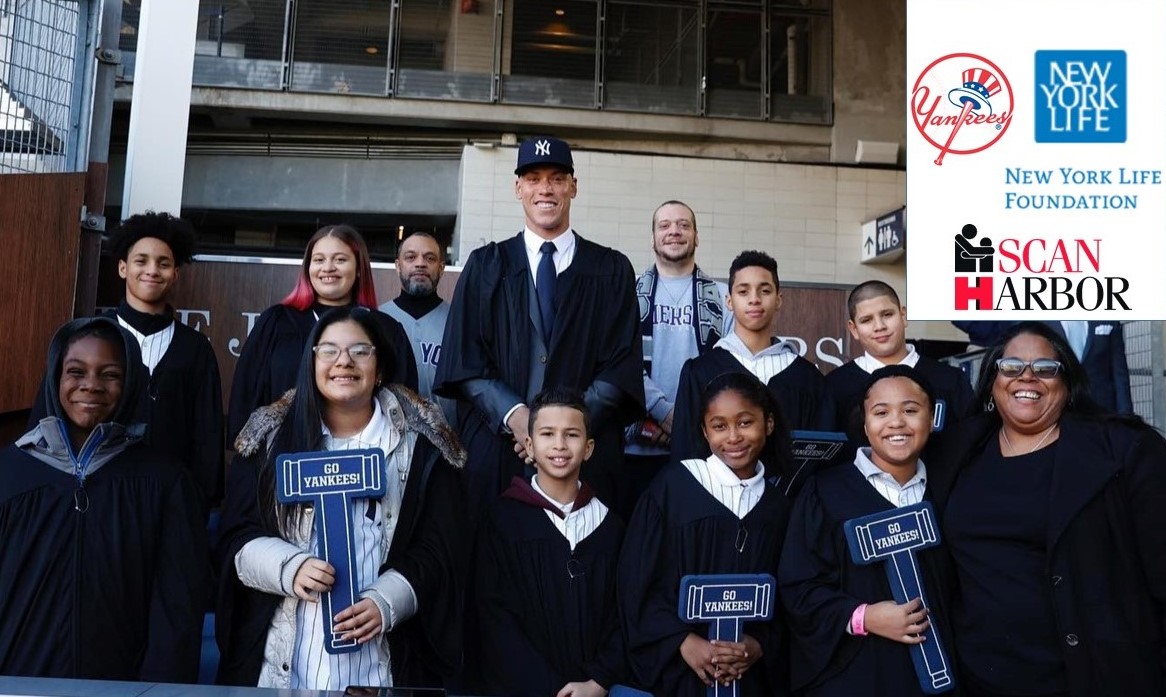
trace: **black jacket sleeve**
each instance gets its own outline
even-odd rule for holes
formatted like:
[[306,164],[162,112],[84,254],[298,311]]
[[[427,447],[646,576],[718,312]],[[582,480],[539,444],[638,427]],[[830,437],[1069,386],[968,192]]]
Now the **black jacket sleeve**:
[[417,596],[418,612],[389,635],[394,681],[402,685],[440,686],[442,678],[456,674],[460,670],[462,657],[462,623],[467,551],[467,528],[464,497],[459,471],[439,456],[431,444],[419,437],[413,456],[413,471],[402,506],[400,522],[386,563],[381,570],[395,569],[409,582]]
[[141,681],[189,683],[197,682],[205,601],[209,577],[209,561],[203,515],[196,488],[183,471],[174,480],[163,509],[162,530],[158,543],[156,576],[150,601],[148,639],[139,675]]

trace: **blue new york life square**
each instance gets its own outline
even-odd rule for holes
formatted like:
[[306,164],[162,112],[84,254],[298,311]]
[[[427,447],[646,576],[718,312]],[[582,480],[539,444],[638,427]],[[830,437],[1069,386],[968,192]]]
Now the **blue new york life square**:
[[1035,52],[1035,141],[1047,143],[1121,143],[1126,141],[1127,87],[1126,52],[1114,50],[1047,50]]

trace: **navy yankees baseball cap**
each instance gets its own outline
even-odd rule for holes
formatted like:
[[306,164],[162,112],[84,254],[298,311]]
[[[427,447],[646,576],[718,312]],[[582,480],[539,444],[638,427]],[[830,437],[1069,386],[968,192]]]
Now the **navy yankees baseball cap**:
[[538,166],[559,166],[574,175],[573,161],[570,148],[566,142],[550,136],[537,136],[523,141],[519,147],[515,175],[521,175],[528,169]]

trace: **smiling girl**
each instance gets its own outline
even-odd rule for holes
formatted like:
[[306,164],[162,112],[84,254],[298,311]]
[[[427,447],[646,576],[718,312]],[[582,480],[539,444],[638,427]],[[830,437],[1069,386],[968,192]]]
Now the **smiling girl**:
[[228,442],[232,442],[254,409],[273,402],[295,384],[298,361],[309,334],[321,315],[332,308],[359,306],[373,309],[375,318],[388,338],[394,355],[388,357],[393,368],[392,382],[417,389],[416,367],[408,338],[400,324],[388,315],[374,310],[378,306],[367,245],[356,229],[346,225],[330,225],[319,229],[308,241],[295,288],[278,304],[270,307],[257,318],[239,356],[232,384],[228,414]]
[[621,611],[628,637],[628,653],[638,686],[660,695],[699,697],[715,682],[727,685],[737,680],[740,695],[784,695],[788,691],[785,656],[787,649],[780,640],[779,620],[746,623],[741,642],[708,641],[702,628],[686,624],[676,616],[681,577],[691,574],[775,574],[788,519],[788,501],[772,480],[766,480],[760,458],[766,443],[783,425],[768,389],[749,373],[727,373],[712,379],[701,397],[702,429],[712,454],[708,458],[689,460],[663,470],[644,493],[631,518],[620,561],[619,584]]
[[941,551],[933,547],[916,553],[931,607],[926,609],[918,598],[903,604],[895,603],[883,565],[857,565],[852,562],[843,527],[846,520],[917,503],[927,498],[927,469],[920,457],[930,435],[935,400],[927,380],[910,367],[895,364],[872,372],[862,396],[863,429],[870,446],[859,448],[853,466],[841,465],[821,471],[807,483],[795,505],[779,568],[779,594],[787,610],[793,635],[792,681],[794,689],[809,697],[866,695],[923,695],[907,647],[923,642],[921,634],[938,614],[937,627],[946,633],[941,611],[946,578]]
[[[222,653],[218,681],[228,684],[297,689],[343,689],[349,685],[435,687],[459,668],[461,657],[460,609],[462,600],[464,512],[458,471],[466,457],[436,406],[391,381],[394,357],[373,310],[348,306],[324,313],[310,335],[300,361],[295,390],[274,404],[255,411],[235,444],[240,455],[230,464],[218,557],[221,573],[217,636]],[[370,448],[383,450],[385,493],[379,500],[354,499],[349,508],[354,578],[360,593],[351,606],[327,617],[319,595],[332,589],[336,572],[318,549],[316,527],[323,524],[310,504],[277,504],[275,464],[281,454]],[[361,645],[354,653],[327,654],[321,637],[326,625]]]

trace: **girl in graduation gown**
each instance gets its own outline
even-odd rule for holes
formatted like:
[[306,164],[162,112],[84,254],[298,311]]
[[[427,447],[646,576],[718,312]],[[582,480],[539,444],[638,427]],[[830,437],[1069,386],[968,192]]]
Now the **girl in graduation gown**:
[[[464,574],[464,502],[458,473],[466,456],[436,406],[407,389],[386,383],[393,370],[391,349],[371,309],[345,306],[325,313],[312,331],[302,356],[295,391],[251,416],[235,444],[238,455],[229,468],[218,560],[222,582],[216,622],[221,658],[218,680],[227,684],[297,689],[343,689],[348,685],[437,687],[460,667],[462,586]],[[332,587],[335,569],[318,557],[315,510],[309,504],[279,504],[276,500],[275,463],[281,454],[370,448],[382,449],[386,492],[379,500],[353,499],[349,511],[354,547],[353,577],[359,592],[350,608],[338,608],[334,618],[324,617],[319,595]],[[322,641],[325,623],[361,645],[357,653],[326,654]]]
[[72,320],[58,331],[50,344],[47,375],[42,382],[47,415],[13,444],[0,451],[0,675],[139,681],[196,682],[198,673],[204,594],[209,568],[199,495],[182,464],[143,445],[144,424],[130,424],[148,378],[136,340],[109,317]]
[[868,377],[863,394],[863,429],[870,446],[859,448],[853,465],[843,464],[824,470],[808,481],[795,504],[780,563],[778,595],[786,608],[792,634],[792,687],[806,697],[850,697],[854,695],[923,696],[909,653],[909,645],[922,642],[919,633],[928,626],[938,631],[947,657],[955,658],[943,607],[950,576],[941,548],[916,551],[930,612],[918,600],[896,605],[883,564],[857,565],[851,559],[843,526],[845,521],[928,499],[926,465],[918,458],[929,440],[934,407],[934,393],[924,377],[908,366],[895,365],[878,369]]
[[[233,379],[228,412],[228,437],[233,441],[253,411],[278,399],[295,384],[299,359],[310,332],[320,316],[330,308],[357,305],[373,309],[377,307],[375,288],[366,243],[355,229],[346,225],[330,225],[319,229],[307,242],[297,285],[279,304],[270,307],[257,318],[238,359]],[[411,346],[405,331],[397,321],[386,314],[376,311],[374,316],[389,340],[393,353],[388,359],[392,367],[391,382],[417,390],[417,374]]]
[[[749,373],[726,373],[712,380],[701,397],[702,429],[713,455],[705,459],[684,461],[664,469],[644,493],[631,516],[617,574],[621,615],[627,637],[628,655],[636,684],[654,694],[681,697],[704,697],[707,684],[738,682],[741,697],[786,695],[788,691],[788,649],[782,619],[744,623],[741,642],[709,642],[706,626],[685,624],[677,615],[681,577],[690,574],[775,574],[789,516],[789,503],[773,478],[766,479],[760,457],[767,439],[784,427],[767,388]],[[788,462],[773,469],[788,472]]]

